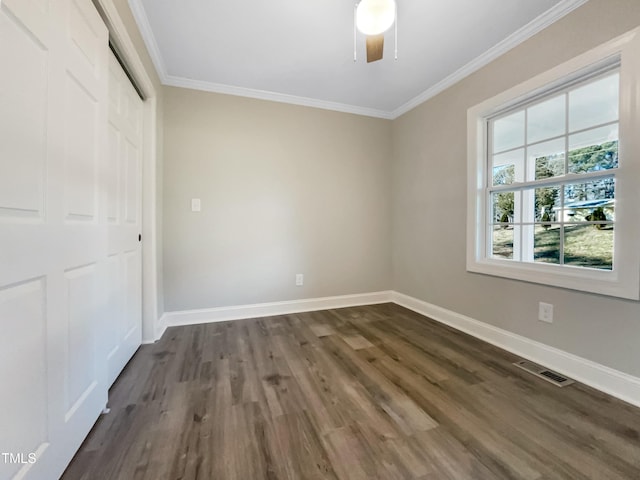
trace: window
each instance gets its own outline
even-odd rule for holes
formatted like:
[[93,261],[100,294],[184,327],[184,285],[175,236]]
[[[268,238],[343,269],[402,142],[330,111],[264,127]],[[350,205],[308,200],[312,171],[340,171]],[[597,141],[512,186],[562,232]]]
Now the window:
[[633,32],[491,99],[469,110],[469,197],[467,270],[633,299],[640,298],[639,226],[640,222],[640,148],[637,137],[640,101],[637,97],[639,67],[631,52],[637,33]]
[[487,197],[492,213],[489,217],[491,230],[487,255],[495,258],[612,270],[615,228],[615,178],[618,168],[619,92],[620,74],[616,70],[540,98],[488,120],[488,174]]

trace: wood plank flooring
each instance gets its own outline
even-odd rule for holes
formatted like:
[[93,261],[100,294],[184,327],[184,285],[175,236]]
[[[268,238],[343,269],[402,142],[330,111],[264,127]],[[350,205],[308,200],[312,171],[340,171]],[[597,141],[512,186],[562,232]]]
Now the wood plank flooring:
[[640,410],[578,383],[561,389],[512,366],[517,357],[393,304],[385,304],[230,322],[170,328],[158,343],[141,347],[110,392],[111,413],[100,418],[66,472],[63,480],[179,480],[320,480],[396,480],[594,479],[601,480],[640,479]]

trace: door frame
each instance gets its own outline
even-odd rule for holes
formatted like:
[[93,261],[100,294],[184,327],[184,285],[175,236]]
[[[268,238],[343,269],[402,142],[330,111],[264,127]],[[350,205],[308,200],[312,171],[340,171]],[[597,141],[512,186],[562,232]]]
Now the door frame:
[[116,47],[123,60],[145,97],[143,104],[142,200],[142,344],[154,343],[162,332],[159,324],[160,316],[158,300],[160,296],[158,288],[159,284],[158,260],[157,201],[157,129],[158,93],[112,0],[93,0],[109,31],[111,41]]

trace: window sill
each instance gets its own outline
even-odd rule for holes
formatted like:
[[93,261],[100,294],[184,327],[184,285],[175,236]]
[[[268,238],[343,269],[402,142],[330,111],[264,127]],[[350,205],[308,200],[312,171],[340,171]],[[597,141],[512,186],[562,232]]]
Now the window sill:
[[557,287],[633,300],[640,300],[640,292],[635,282],[622,282],[616,271],[591,269],[546,264],[518,262],[497,259],[467,260],[467,272],[477,273]]

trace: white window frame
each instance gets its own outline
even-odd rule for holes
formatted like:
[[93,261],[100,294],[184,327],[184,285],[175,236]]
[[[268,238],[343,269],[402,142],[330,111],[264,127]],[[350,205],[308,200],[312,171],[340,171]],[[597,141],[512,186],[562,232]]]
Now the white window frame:
[[[630,299],[640,300],[640,54],[640,29],[636,29],[493,97],[469,109],[467,114],[468,190],[467,215],[467,271]],[[578,80],[604,65],[620,62],[619,166],[616,170],[616,210],[613,271],[536,262],[523,262],[492,257],[488,253],[489,232],[491,211],[487,201],[488,178],[492,175],[488,160],[488,119],[506,109],[533,99],[573,80]],[[580,181],[581,174],[563,176],[568,182]]]

